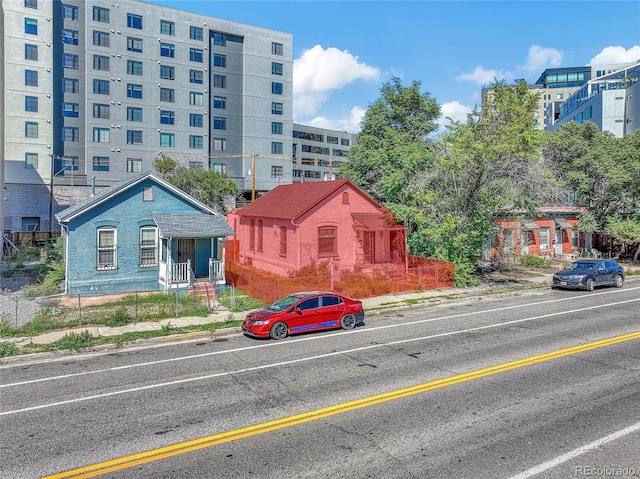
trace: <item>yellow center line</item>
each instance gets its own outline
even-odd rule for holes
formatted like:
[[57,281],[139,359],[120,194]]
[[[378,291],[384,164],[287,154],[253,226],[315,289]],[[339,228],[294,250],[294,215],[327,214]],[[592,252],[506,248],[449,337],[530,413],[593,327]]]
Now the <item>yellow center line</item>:
[[291,416],[213,435],[107,461],[48,476],[42,479],[55,479],[90,478],[142,464],[233,441],[324,418],[397,399],[492,375],[511,370],[559,358],[640,338],[640,331],[632,333],[588,343],[501,364],[413,386]]

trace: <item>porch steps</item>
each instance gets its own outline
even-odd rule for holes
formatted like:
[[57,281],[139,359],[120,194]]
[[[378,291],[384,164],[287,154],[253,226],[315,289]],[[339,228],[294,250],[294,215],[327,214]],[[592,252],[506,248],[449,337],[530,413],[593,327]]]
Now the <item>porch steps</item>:
[[215,305],[217,305],[217,299],[215,295],[215,290],[214,285],[209,282],[196,282],[189,288],[191,293],[199,297],[207,304],[209,309],[211,310],[215,309]]

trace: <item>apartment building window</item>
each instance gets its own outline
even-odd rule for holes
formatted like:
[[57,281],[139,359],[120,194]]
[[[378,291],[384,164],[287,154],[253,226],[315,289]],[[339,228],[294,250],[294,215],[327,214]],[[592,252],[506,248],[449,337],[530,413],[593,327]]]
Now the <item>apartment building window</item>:
[[279,122],[272,122],[271,129],[271,133],[274,134],[282,135],[283,133],[283,123]]
[[272,114],[279,115],[283,115],[283,104],[278,102],[272,102]]
[[350,140],[348,139],[342,138],[341,141],[341,145],[344,146],[349,146],[350,142]]
[[38,97],[32,96],[25,96],[25,111],[28,112],[38,112]]
[[214,54],[213,62],[216,67],[226,68],[226,55],[220,54]]
[[274,55],[283,56],[283,45],[282,43],[272,42],[272,54]]
[[141,53],[143,50],[143,40],[139,38],[129,37],[127,37],[127,50],[129,51]]
[[62,64],[63,68],[72,69],[78,69],[79,67],[79,59],[78,55],[63,53],[62,56]]
[[163,124],[168,124],[173,125],[175,122],[175,112],[173,111],[161,110],[160,113],[160,123]]
[[142,227],[140,230],[140,248],[139,267],[153,267],[158,265],[158,252],[157,231],[157,227]]
[[142,76],[143,72],[143,63],[140,61],[127,60],[127,73],[131,75],[135,75]]
[[127,144],[141,145],[142,143],[142,131],[138,130],[127,130]]
[[332,144],[338,144],[339,142],[339,141],[338,137],[328,136],[327,135],[326,142]]
[[161,65],[160,68],[160,75],[161,79],[171,80],[175,80],[175,67],[166,65]]
[[99,270],[106,270],[117,269],[117,253],[116,230],[111,228],[101,228],[97,230],[97,263],[96,268]]
[[213,120],[213,125],[214,129],[219,130],[226,130],[226,118],[224,117],[214,117]]
[[271,177],[274,178],[282,178],[284,175],[282,166],[271,166]]
[[201,114],[190,113],[189,119],[189,123],[191,127],[203,127],[203,115]]
[[93,171],[109,171],[109,157],[101,156],[93,156],[92,163],[92,167]]
[[93,45],[97,46],[106,47],[110,47],[110,33],[97,30],[93,30]]
[[161,132],[160,135],[160,146],[163,147],[174,147],[175,145],[175,134],[171,133],[167,133]]
[[62,41],[64,44],[77,45],[78,45],[78,32],[74,30],[64,29],[62,29]]
[[93,142],[109,142],[110,140],[110,132],[109,128],[105,128],[95,127],[93,129]]
[[108,104],[104,104],[94,103],[93,106],[93,118],[109,119],[110,117],[110,105]]
[[585,109],[585,120],[590,120],[592,116],[592,108],[590,105],[589,107]]
[[212,166],[213,171],[220,174],[226,174],[226,164],[222,163],[214,163]]
[[272,62],[272,74],[277,75],[283,75],[283,65],[282,63]]
[[78,93],[79,91],[79,82],[77,79],[73,79],[63,78],[62,81],[62,89],[63,93]]
[[141,99],[143,98],[142,89],[142,85],[138,84],[127,84],[127,97],[132,98]]
[[26,18],[24,20],[24,30],[25,34],[28,34],[37,35],[38,31],[38,24],[36,19]]
[[189,138],[189,148],[194,149],[203,149],[203,136],[197,135],[190,135]]
[[77,118],[79,115],[79,104],[75,103],[63,102],[62,105],[62,116],[64,117],[68,117]]
[[65,142],[78,142],[79,140],[79,129],[76,127],[63,127],[62,130],[62,141]]
[[38,86],[38,73],[37,71],[29,70],[25,70],[25,85],[28,86]]
[[37,9],[38,8],[37,4],[37,0],[24,0],[24,7],[27,8]]
[[190,105],[201,106],[203,105],[203,93],[197,92],[189,92],[189,103]]
[[195,40],[202,41],[203,39],[203,28],[194,26],[190,26],[190,39]]
[[38,167],[38,154],[36,153],[26,152],[25,155],[25,168],[30,169],[37,169]]
[[93,81],[93,93],[96,94],[109,95],[110,93],[110,85],[109,80],[105,80],[95,79]]
[[190,61],[202,63],[203,61],[203,51],[202,49],[190,48]]
[[38,138],[38,123],[36,122],[25,122],[25,137],[30,138]]
[[213,86],[217,88],[226,88],[226,76],[220,75],[214,75],[213,82]]
[[129,28],[142,29],[142,16],[129,13],[127,15],[127,25]]
[[136,107],[127,107],[127,119],[128,121],[137,122],[142,122],[143,120],[143,112],[142,108]]
[[78,171],[79,167],[79,160],[78,156],[63,156],[62,159],[62,164],[64,169],[66,169],[74,171]]
[[563,93],[560,93],[556,94],[556,99],[559,100],[563,100],[564,96],[564,94]]
[[201,84],[203,84],[203,72],[198,70],[190,70],[190,83]]
[[226,108],[226,97],[220,96],[214,96],[213,99],[213,108],[216,109],[220,109],[225,110]]
[[29,44],[25,44],[25,59],[28,60],[32,60],[37,61],[38,59],[38,47],[37,45]]
[[160,101],[167,102],[175,102],[175,91],[174,89],[166,88],[161,88],[160,91]]
[[160,46],[160,55],[164,57],[168,57],[173,58],[175,57],[175,47],[173,44],[165,43],[161,43]]
[[175,23],[171,21],[161,20],[160,23],[160,34],[171,35],[171,36],[175,35]]
[[93,69],[96,70],[109,71],[110,69],[110,57],[99,55],[93,55]]
[[142,159],[138,158],[128,158],[126,165],[128,174],[129,173],[140,173],[142,170]]
[[271,145],[271,153],[274,154],[282,154],[283,152],[283,143],[281,142],[272,142]]
[[[216,151],[226,151],[227,147],[227,143],[225,138],[214,138],[213,141],[213,149]],[[225,173],[226,171],[226,164],[225,166]]]
[[214,32],[213,35],[214,45],[219,46],[226,46],[226,41],[227,39],[225,34]]
[[63,19],[71,20],[73,21],[77,21],[78,19],[78,7],[64,4],[62,4],[61,7],[61,14]]
[[110,10],[107,8],[100,7],[94,6],[93,9],[93,20],[98,22],[105,23],[110,23]]
[[272,94],[282,95],[283,93],[283,84],[278,82],[272,82]]

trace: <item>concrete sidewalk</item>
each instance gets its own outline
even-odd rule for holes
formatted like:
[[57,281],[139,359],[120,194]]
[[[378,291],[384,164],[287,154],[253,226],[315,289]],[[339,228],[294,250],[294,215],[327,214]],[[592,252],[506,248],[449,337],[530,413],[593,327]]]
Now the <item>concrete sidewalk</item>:
[[[546,287],[550,285],[552,274],[542,274],[515,280],[506,279],[492,284],[466,288],[448,288],[391,294],[375,297],[362,299],[365,314],[409,308],[418,307],[438,302],[508,292],[521,289]],[[158,330],[165,328],[179,328],[188,326],[208,324],[233,320],[243,320],[249,311],[232,312],[222,307],[205,317],[185,317],[165,319],[155,322],[145,322],[133,323],[120,327],[90,326],[54,331],[31,337],[11,338],[12,342],[18,346],[23,346],[30,343],[39,344],[48,344],[53,343],[70,333],[79,333],[87,331],[94,337],[103,336],[118,336],[128,332],[140,332]],[[196,333],[176,334],[161,337],[162,340],[167,341],[191,338],[211,334],[205,331]],[[216,332],[238,332],[240,328],[229,328]],[[134,344],[140,344],[141,340],[137,340]]]

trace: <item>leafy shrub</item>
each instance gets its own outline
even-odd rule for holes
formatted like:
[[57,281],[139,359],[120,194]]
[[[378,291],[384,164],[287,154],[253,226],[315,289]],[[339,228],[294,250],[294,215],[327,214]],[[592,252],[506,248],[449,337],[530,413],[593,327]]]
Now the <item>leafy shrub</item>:
[[82,349],[90,347],[93,345],[93,338],[89,331],[85,330],[80,333],[69,333],[53,343],[53,347],[60,349],[72,349],[70,350]]
[[4,342],[0,342],[0,357],[6,357],[15,355],[19,354],[19,349],[14,343],[10,342],[2,341]]
[[546,269],[551,267],[551,261],[547,258],[540,257],[535,255],[524,255],[520,257],[520,264],[526,267],[540,269]]

